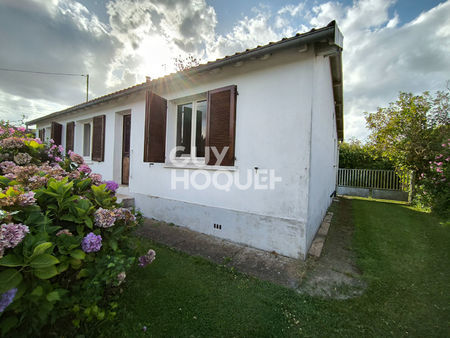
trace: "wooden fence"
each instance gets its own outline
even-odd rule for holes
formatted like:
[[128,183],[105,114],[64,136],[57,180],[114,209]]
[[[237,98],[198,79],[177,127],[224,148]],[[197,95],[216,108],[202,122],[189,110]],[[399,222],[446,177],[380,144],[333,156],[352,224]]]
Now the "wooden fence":
[[394,170],[383,170],[361,169],[348,169],[338,168],[338,186],[344,187],[363,188],[384,190],[407,191],[409,190],[410,174],[399,175]]

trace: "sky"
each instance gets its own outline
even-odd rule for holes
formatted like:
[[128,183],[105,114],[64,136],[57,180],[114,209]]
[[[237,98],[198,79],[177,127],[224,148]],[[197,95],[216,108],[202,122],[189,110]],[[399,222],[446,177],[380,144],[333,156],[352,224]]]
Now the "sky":
[[[0,69],[15,69],[90,75],[90,99],[145,81],[145,75],[155,78],[174,71],[173,59],[178,56],[192,55],[205,62],[287,37],[325,25],[335,19],[344,36],[343,66],[344,70],[344,137],[364,140],[369,135],[365,125],[364,112],[372,112],[397,98],[399,91],[414,92],[444,90],[450,77],[450,1],[426,0],[379,0],[331,1],[309,0],[299,1],[168,0],[0,0]],[[84,102],[86,93],[86,78],[81,76],[63,76],[0,71],[0,119],[18,122],[23,114],[28,120]]]

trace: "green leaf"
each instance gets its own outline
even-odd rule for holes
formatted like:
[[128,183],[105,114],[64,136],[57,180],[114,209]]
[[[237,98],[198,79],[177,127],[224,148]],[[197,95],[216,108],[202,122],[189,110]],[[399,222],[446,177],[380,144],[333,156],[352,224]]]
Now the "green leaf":
[[70,263],[73,269],[78,269],[80,268],[82,263],[81,260],[73,258],[71,258],[70,261]]
[[18,324],[18,320],[16,316],[11,316],[1,320],[0,325],[1,330],[1,334],[3,337],[7,333]]
[[18,286],[22,280],[23,278],[22,274],[17,270],[15,269],[8,269],[1,272],[0,273],[0,293],[3,293],[9,290]]
[[99,313],[98,311],[97,318],[99,320],[103,320],[105,317],[105,313],[104,311],[100,311]]
[[69,221],[77,223],[79,223],[79,221],[77,217],[71,214],[66,214],[62,216],[61,215],[60,220],[62,220]]
[[86,226],[90,229],[93,229],[93,223],[91,218],[87,217],[85,218],[85,222]]
[[32,297],[33,296],[39,297],[43,295],[43,290],[42,286],[37,286],[31,293]]
[[22,259],[17,256],[13,254],[9,254],[0,259],[0,266],[15,267],[24,265]]
[[89,274],[87,269],[81,269],[77,275],[77,279],[84,278],[82,277],[87,277]]
[[10,181],[9,179],[4,176],[0,176],[0,185],[4,187],[8,186],[8,185]]
[[35,276],[41,279],[48,279],[53,277],[57,275],[59,273],[54,265],[43,268],[35,269],[34,272]]
[[69,266],[69,263],[65,262],[60,264],[57,267],[58,274],[59,274],[67,270]]
[[50,248],[53,244],[50,242],[45,242],[38,245],[34,248],[33,253],[31,258],[37,257],[38,256],[44,254],[46,250]]
[[109,242],[109,245],[115,252],[118,248],[118,244],[116,240],[115,239],[111,239]]
[[82,250],[78,249],[74,250],[73,249],[70,253],[70,256],[76,259],[83,260],[85,258],[85,254]]
[[58,291],[53,291],[49,293],[48,293],[46,297],[46,299],[50,302],[55,302],[61,300],[60,296]]
[[36,257],[30,262],[30,266],[37,269],[41,268],[45,268],[59,263],[59,260],[55,257],[49,254],[43,254]]

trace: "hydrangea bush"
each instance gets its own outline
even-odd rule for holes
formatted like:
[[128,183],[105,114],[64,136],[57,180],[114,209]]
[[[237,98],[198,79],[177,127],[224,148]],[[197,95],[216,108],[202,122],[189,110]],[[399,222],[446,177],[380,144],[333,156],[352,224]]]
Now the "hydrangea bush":
[[65,154],[63,148],[52,141],[47,144],[27,133],[24,127],[16,128],[4,122],[0,122],[0,327],[2,335],[34,335],[51,326],[57,321],[66,321],[77,328],[89,321],[114,319],[115,312],[114,294],[118,292],[118,286],[126,281],[126,272],[134,263],[144,267],[153,261],[156,254],[152,250],[137,260],[130,234],[143,218],[133,210],[121,207],[116,201],[115,192],[119,186],[112,181],[103,182],[101,175],[93,173],[80,155],[72,152]]
[[419,199],[418,204],[431,206],[431,210],[444,219],[450,219],[450,139],[448,139],[441,144],[440,149],[435,155],[433,161],[429,161],[429,171],[420,174],[419,179],[417,198]]

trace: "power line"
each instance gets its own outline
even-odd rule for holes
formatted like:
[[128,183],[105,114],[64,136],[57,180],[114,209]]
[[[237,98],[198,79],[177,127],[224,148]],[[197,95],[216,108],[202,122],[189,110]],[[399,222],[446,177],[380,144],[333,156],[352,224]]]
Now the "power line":
[[40,74],[47,75],[68,76],[77,76],[86,77],[86,101],[88,101],[89,85],[89,74],[79,74],[69,73],[49,72],[35,71],[29,70],[15,69],[5,68],[1,68],[0,66],[0,71],[14,72],[27,73]]
[[14,69],[4,68],[0,68],[0,71],[16,72],[27,73],[39,74],[50,75],[69,76],[79,76],[86,77],[89,75],[85,74],[81,74],[67,73],[49,72],[35,71],[28,70]]

